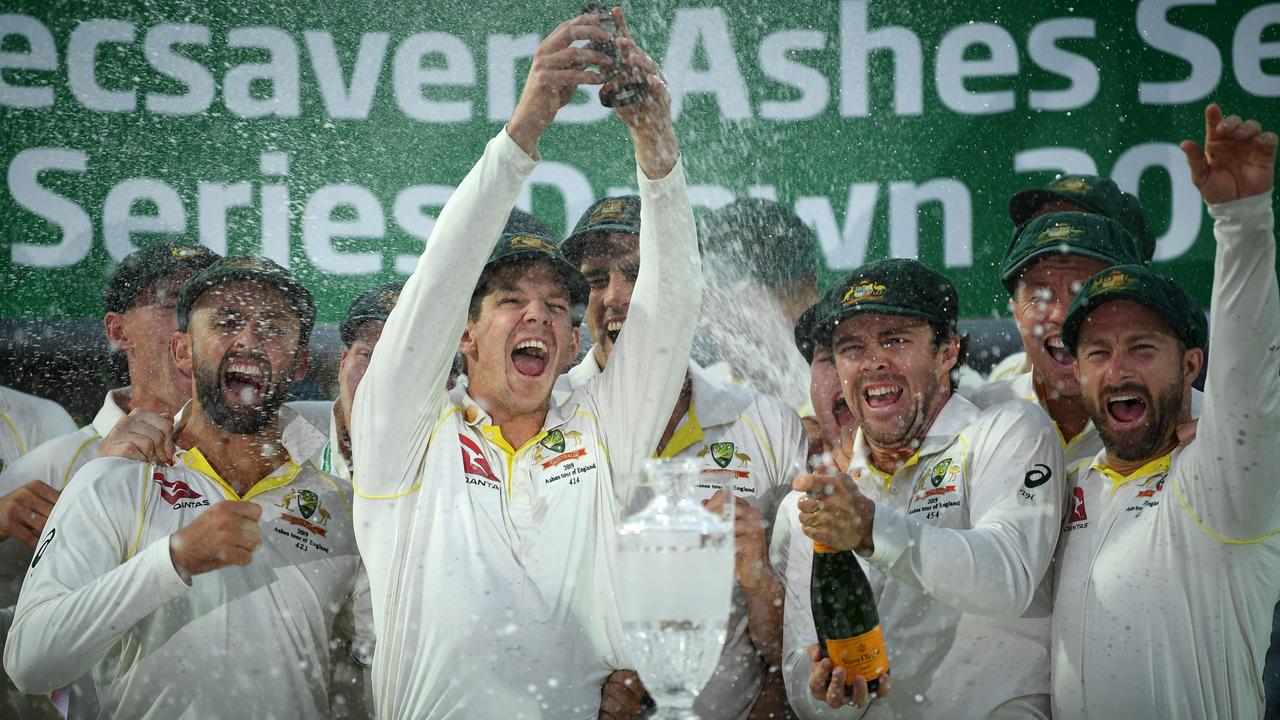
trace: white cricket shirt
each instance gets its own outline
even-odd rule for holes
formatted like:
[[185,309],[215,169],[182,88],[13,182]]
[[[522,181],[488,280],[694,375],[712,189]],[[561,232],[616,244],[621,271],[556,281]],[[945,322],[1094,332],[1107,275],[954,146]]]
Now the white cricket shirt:
[[6,386],[0,386],[0,471],[13,462],[46,440],[74,431],[77,427],[69,414],[56,402],[15,390]]

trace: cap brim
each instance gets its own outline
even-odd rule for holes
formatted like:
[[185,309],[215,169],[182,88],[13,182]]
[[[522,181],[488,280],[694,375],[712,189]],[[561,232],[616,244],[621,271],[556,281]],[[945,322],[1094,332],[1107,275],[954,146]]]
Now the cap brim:
[[1068,315],[1063,324],[1062,337],[1070,353],[1074,356],[1078,347],[1079,331],[1087,317],[1099,307],[1109,302],[1120,300],[1125,300],[1142,305],[1158,313],[1173,332],[1177,336],[1189,345],[1195,345],[1194,340],[1182,336],[1171,316],[1172,308],[1155,302],[1149,297],[1132,290],[1118,289],[1108,291],[1101,295],[1088,297],[1077,313]]
[[843,320],[858,314],[875,313],[919,318],[925,321],[949,325],[953,325],[955,321],[928,314],[915,309],[872,302],[862,302],[855,305],[843,308],[815,323],[813,337],[819,344],[827,347],[831,347],[831,339],[836,325]]
[[598,236],[610,233],[621,233],[637,235],[639,230],[629,225],[610,223],[602,223],[573,234],[566,238],[560,245],[561,252],[572,262],[579,263],[588,245],[602,239]]
[[570,301],[574,304],[586,304],[589,293],[589,288],[585,278],[576,266],[564,258],[543,250],[531,247],[513,251],[488,263],[485,267],[479,284],[485,282],[490,274],[500,267],[522,260],[542,260],[548,262],[558,271],[568,287]]
[[[1016,281],[1019,275],[1032,264],[1042,258],[1051,255],[1075,255],[1095,259],[1112,266],[1126,262],[1106,255],[1092,248],[1079,247],[1067,242],[1049,243],[1035,250],[1001,275],[1001,282],[1012,295],[1016,287]],[[1062,249],[1064,244],[1071,249],[1065,253]]]
[[1094,213],[1101,213],[1100,209],[1077,196],[1046,189],[1033,189],[1018,192],[1009,200],[1008,211],[1010,218],[1016,227],[1020,228],[1032,218],[1037,210],[1050,201],[1057,200],[1066,201],[1087,209]]

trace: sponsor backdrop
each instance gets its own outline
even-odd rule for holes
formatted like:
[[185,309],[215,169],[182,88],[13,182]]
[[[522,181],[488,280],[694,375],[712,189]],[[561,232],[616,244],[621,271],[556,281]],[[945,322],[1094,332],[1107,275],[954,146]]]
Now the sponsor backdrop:
[[[335,321],[360,288],[406,275],[431,232],[434,214],[513,110],[536,42],[579,4],[363,0],[293,3],[175,0],[117,2],[6,0],[0,17],[0,157],[6,172],[0,199],[2,318],[99,318],[100,288],[113,263],[139,245],[180,234],[223,252],[261,252],[293,268],[318,296],[322,321]],[[1004,206],[1013,190],[1046,183],[1060,172],[1102,172],[1141,197],[1158,237],[1157,264],[1207,302],[1212,258],[1211,227],[1188,177],[1177,140],[1202,136],[1202,105],[1211,100],[1275,127],[1280,83],[1280,4],[1205,0],[1080,0],[1046,3],[851,0],[814,2],[662,0],[628,3],[633,30],[667,75],[696,206],[715,207],[740,194],[778,198],[814,227],[825,259],[824,282],[865,260],[913,255],[944,270],[961,288],[965,316],[1003,315],[1006,301],[994,272],[1011,232]],[[544,159],[519,202],[561,229],[596,197],[635,186],[626,128],[583,91],[541,142]]]

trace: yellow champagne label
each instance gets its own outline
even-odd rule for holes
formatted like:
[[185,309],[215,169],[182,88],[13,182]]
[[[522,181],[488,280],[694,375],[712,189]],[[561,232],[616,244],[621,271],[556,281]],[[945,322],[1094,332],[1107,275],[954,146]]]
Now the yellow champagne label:
[[820,553],[835,553],[840,551],[836,549],[816,541],[814,541],[814,551]]
[[872,630],[848,639],[826,641],[827,653],[835,666],[845,668],[848,680],[860,675],[869,681],[876,680],[889,671],[889,660],[881,628],[878,624]]

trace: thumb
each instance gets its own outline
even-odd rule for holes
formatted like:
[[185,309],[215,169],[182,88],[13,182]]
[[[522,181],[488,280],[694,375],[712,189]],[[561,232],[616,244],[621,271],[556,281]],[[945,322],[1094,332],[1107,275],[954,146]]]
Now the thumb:
[[1193,140],[1185,140],[1180,143],[1180,147],[1186,157],[1193,183],[1198,188],[1203,185],[1209,173],[1208,162],[1203,148]]

